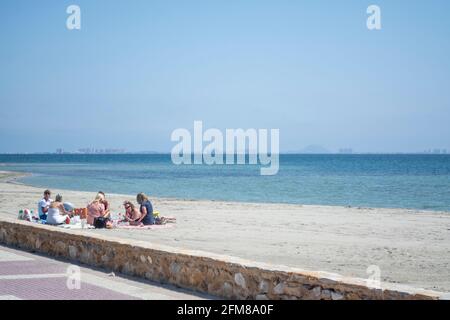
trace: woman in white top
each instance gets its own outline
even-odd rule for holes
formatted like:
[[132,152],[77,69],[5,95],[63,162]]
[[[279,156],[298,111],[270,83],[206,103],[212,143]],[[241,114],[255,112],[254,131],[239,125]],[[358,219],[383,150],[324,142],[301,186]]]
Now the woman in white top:
[[58,194],[55,199],[55,201],[51,203],[47,213],[47,218],[46,223],[52,225],[56,225],[63,224],[69,216],[69,213],[66,211],[62,202],[62,196]]

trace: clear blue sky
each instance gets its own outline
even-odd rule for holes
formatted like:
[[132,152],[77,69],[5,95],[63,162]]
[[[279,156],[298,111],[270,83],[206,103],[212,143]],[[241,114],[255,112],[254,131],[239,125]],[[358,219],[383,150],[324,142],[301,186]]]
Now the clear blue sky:
[[[229,128],[280,128],[281,151],[298,150],[310,144],[318,144],[332,150],[349,146],[358,151],[418,151],[429,148],[450,148],[450,1],[391,1],[209,0],[170,1],[80,0],[1,0],[0,8],[0,152],[54,151],[58,146],[72,151],[82,147],[119,147],[132,151],[143,150],[169,151],[174,144],[169,139],[173,129],[183,127],[191,129],[195,120],[203,120],[206,127]],[[66,30],[66,7],[76,3],[81,7],[82,28],[79,32]],[[382,15],[382,31],[369,31],[366,27],[366,8],[371,4],[380,5]]]

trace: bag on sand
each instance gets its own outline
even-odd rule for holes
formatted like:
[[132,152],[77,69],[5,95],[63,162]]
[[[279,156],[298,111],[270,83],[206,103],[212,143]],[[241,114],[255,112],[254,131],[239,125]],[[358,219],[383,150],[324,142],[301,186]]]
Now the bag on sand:
[[108,218],[102,217],[96,217],[98,218],[94,218],[94,227],[99,229],[106,228],[107,224],[107,223],[109,220]]

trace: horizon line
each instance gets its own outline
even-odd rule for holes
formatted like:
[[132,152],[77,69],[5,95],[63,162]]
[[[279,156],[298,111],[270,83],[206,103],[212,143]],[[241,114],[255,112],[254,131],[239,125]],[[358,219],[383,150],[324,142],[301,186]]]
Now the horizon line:
[[[284,155],[375,155],[420,155],[450,155],[450,153],[444,152],[434,153],[436,152],[413,151],[403,152],[399,151],[387,152],[383,151],[379,152],[326,152],[322,153],[306,152],[300,152],[282,151],[284,152],[275,153],[273,154]],[[108,153],[89,153],[67,152],[62,153],[50,152],[0,152],[0,155],[4,156],[7,155],[57,155],[61,156],[68,155],[84,155],[88,156],[111,155],[171,155],[171,152],[147,151],[141,151],[139,152]],[[244,153],[234,153],[234,155],[257,155],[257,152],[246,152]],[[227,153],[222,153],[222,155],[227,155]],[[197,153],[192,153],[193,156]]]

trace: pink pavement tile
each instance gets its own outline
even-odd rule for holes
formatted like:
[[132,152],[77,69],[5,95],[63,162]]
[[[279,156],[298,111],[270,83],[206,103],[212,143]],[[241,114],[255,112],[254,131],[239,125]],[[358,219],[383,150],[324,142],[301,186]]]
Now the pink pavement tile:
[[0,280],[0,295],[12,295],[18,298],[26,300],[137,300],[134,297],[82,282],[80,288],[71,290],[67,288],[67,278],[63,277],[59,278],[18,279],[9,280],[3,279]]
[[18,275],[41,274],[66,273],[67,266],[61,264],[55,263],[51,263],[44,261],[34,261],[14,261],[0,262],[0,275]]

